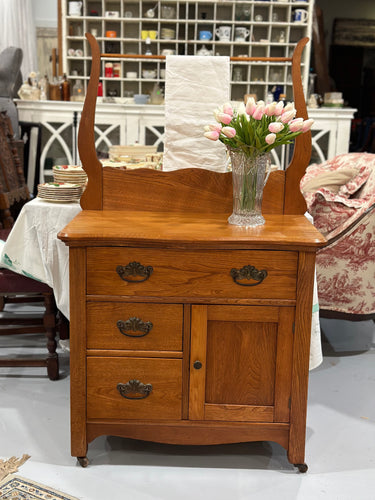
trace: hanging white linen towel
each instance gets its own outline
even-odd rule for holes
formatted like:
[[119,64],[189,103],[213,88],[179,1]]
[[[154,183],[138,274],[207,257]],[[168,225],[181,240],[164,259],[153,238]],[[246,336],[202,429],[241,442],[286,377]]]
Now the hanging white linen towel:
[[215,122],[213,113],[216,108],[229,101],[230,95],[230,62],[229,57],[219,56],[166,56],[165,116],[166,120],[163,165],[163,170],[172,170],[193,167],[225,172],[226,154],[224,145],[218,142],[211,141],[203,136],[204,126]]

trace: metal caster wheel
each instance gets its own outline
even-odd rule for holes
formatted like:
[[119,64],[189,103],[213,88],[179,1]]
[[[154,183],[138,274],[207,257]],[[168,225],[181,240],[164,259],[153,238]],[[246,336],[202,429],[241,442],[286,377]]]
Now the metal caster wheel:
[[308,467],[306,463],[301,463],[303,464],[294,464],[295,467],[297,467],[300,473],[306,473],[308,469]]
[[80,465],[84,468],[88,466],[89,462],[88,458],[86,456],[84,457],[77,457],[77,459]]

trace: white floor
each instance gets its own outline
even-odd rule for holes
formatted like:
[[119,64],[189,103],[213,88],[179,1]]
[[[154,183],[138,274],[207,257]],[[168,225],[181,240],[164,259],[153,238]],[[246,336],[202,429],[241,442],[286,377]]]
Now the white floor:
[[[309,469],[306,474],[300,474],[288,463],[284,449],[274,443],[251,443],[206,447],[188,447],[153,444],[112,437],[100,437],[90,444],[88,454],[91,464],[85,469],[80,467],[70,455],[69,418],[69,359],[67,353],[60,353],[62,380],[50,382],[41,368],[0,368],[0,458],[5,459],[27,453],[32,456],[19,470],[18,475],[37,481],[83,500],[246,500],[250,499],[263,500],[375,500],[375,357],[374,326],[372,322],[355,323],[322,320],[321,324],[328,341],[324,346],[324,363],[310,374],[306,453]],[[19,341],[32,352],[30,339],[7,338],[7,344],[17,351]],[[0,337],[0,352],[5,339]]]

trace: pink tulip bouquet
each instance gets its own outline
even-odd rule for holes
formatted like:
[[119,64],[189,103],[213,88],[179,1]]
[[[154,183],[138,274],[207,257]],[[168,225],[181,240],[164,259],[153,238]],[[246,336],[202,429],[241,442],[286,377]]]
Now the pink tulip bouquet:
[[273,102],[267,105],[262,101],[255,102],[254,98],[249,98],[246,105],[242,104],[235,110],[229,102],[214,112],[216,124],[206,126],[204,134],[208,139],[215,141],[219,140],[226,146],[231,160],[233,187],[233,214],[228,218],[228,223],[244,226],[255,226],[264,224],[265,220],[261,213],[261,208],[263,189],[271,169],[270,151],[277,146],[289,144],[299,135],[310,130],[314,120],[308,119],[296,118],[296,110],[292,102],[284,106],[283,102]]
[[288,103],[285,107],[283,102],[273,102],[266,105],[262,100],[255,102],[254,98],[249,98],[246,105],[241,104],[238,110],[234,109],[229,102],[213,112],[217,123],[205,127],[204,137],[214,141],[219,140],[231,149],[241,150],[248,156],[253,157],[265,153],[278,146],[291,143],[295,137],[309,130],[315,121],[311,119],[305,120],[296,117],[296,110],[293,103]]

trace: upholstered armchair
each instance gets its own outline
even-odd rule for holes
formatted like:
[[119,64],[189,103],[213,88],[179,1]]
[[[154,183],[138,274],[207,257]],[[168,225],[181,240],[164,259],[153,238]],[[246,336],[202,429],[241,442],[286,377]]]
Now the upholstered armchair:
[[375,318],[375,154],[363,153],[349,153],[340,155],[323,163],[309,166],[301,182],[301,190],[305,198],[309,213],[314,217],[314,225],[321,231],[328,241],[327,245],[318,251],[316,263],[320,313],[321,317],[330,317],[355,321]]

